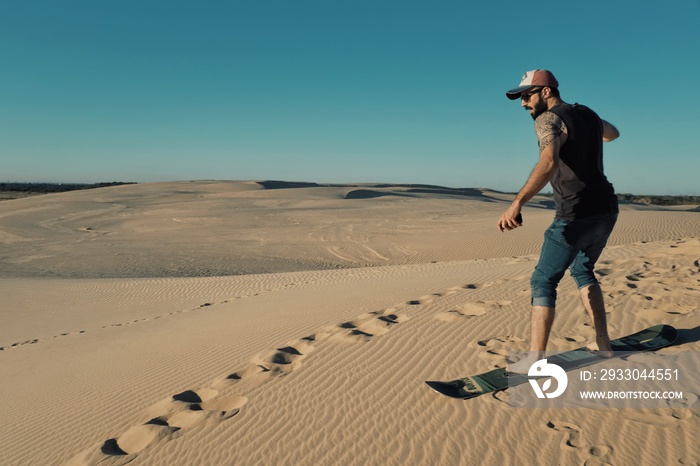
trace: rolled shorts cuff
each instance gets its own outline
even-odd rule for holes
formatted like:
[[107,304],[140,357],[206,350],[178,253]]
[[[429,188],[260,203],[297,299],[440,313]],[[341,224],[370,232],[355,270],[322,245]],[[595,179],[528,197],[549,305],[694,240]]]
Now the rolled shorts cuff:
[[554,308],[555,307],[556,299],[555,297],[533,297],[531,300],[531,305],[534,306],[538,306]]
[[590,285],[598,284],[600,282],[594,277],[592,278],[582,279],[575,277],[574,277],[577,287],[579,290]]

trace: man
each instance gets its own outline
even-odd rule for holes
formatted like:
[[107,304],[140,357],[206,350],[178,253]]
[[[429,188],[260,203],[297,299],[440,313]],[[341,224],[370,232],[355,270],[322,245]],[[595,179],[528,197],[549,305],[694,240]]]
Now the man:
[[514,230],[522,225],[520,215],[523,205],[548,184],[552,185],[556,207],[555,219],[546,232],[539,261],[531,278],[532,295],[530,357],[509,369],[515,372],[527,372],[529,364],[544,357],[555,313],[556,291],[559,282],[568,268],[578,287],[582,301],[595,329],[598,350],[605,356],[612,356],[602,291],[594,274],[594,267],[605,245],[617,219],[618,205],[613,187],[603,173],[603,141],[611,141],[619,137],[619,133],[613,125],[599,118],[597,114],[583,105],[565,103],[561,100],[556,79],[550,71],[540,69],[526,72],[519,86],[507,92],[506,96],[512,100],[521,99],[521,105],[535,119],[535,129],[539,144],[539,160],[526,183],[510,206],[500,217],[497,225],[501,231]]

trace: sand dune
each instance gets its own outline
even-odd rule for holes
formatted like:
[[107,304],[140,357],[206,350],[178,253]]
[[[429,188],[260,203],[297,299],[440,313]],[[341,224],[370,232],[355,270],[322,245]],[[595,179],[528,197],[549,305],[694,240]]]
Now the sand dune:
[[[486,190],[457,190],[428,186],[363,185],[333,186],[306,184],[201,181],[131,185],[0,202],[0,297],[0,393],[4,423],[0,429],[0,464],[142,465],[369,464],[375,465],[568,464],[700,464],[698,407],[699,386],[680,404],[648,409],[515,409],[505,403],[506,391],[466,401],[446,399],[426,388],[423,380],[452,378],[503,366],[509,351],[527,349],[529,284],[543,232],[553,215],[548,198],[538,198],[524,211],[525,227],[502,235],[494,225],[510,196]],[[662,322],[680,330],[680,343],[661,352],[700,351],[700,222],[692,207],[660,210],[624,205],[620,221],[597,270],[607,298],[611,333],[616,337]],[[595,338],[568,276],[562,284],[551,349],[566,350],[590,344]]]

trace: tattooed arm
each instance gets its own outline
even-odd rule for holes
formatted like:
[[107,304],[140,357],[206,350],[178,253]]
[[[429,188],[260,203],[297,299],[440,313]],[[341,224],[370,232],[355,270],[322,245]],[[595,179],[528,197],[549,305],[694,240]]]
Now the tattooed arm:
[[522,225],[515,220],[524,204],[543,189],[552,178],[558,162],[560,148],[567,140],[566,126],[560,117],[550,112],[543,112],[535,121],[535,128],[539,143],[540,157],[538,162],[529,177],[525,185],[520,191],[511,205],[502,215],[498,222],[498,227],[501,231],[514,229]]

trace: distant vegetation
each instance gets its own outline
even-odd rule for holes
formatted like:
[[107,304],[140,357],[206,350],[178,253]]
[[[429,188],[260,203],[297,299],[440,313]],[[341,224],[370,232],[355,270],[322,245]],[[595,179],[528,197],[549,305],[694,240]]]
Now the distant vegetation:
[[634,203],[658,205],[668,206],[679,205],[700,205],[700,196],[688,196],[682,195],[678,196],[664,195],[644,195],[622,194],[618,194],[619,201]]
[[0,182],[0,199],[11,199],[19,197],[24,197],[30,195],[56,193],[78,190],[82,190],[130,184],[136,184],[129,182],[106,182],[89,184],[73,183],[42,183]]
[[[700,205],[700,196],[680,195],[638,195],[626,193],[622,194],[617,193],[617,196],[620,202],[650,205],[668,206],[689,205]],[[553,195],[551,192],[541,194],[548,197],[553,197]]]

